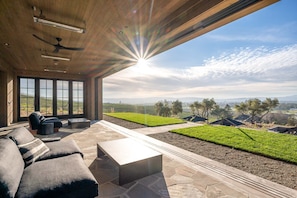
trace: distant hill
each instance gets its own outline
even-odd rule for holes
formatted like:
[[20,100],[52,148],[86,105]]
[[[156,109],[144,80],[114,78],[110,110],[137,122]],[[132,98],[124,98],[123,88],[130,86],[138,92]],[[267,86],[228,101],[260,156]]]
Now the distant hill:
[[[149,97],[151,98],[103,98],[103,103],[108,103],[137,104],[146,104],[146,105],[150,104],[154,104],[159,101],[164,101],[165,98],[168,101],[174,101],[178,99],[180,101],[184,103],[192,103],[196,101],[202,102],[201,101],[205,98],[193,97],[175,98],[171,97],[167,98],[153,97]],[[251,98],[238,98],[220,99],[214,98],[216,102],[221,103],[236,103],[243,102]],[[297,95],[290,95],[292,96],[278,97],[268,97],[271,98],[277,98],[281,102],[297,102]],[[261,100],[265,100],[267,98],[265,97],[256,97]]]
[[[272,98],[272,99],[276,98],[280,101],[278,102],[295,102],[296,104],[297,100],[297,95],[291,95],[293,96],[278,97],[255,97],[257,98],[263,101],[264,100],[267,98]],[[254,97],[250,97],[252,98],[241,98],[225,99],[215,99],[216,102],[234,103],[243,102],[249,99],[256,98]]]
[[281,97],[277,98],[280,100],[278,101],[285,102],[297,102],[297,95],[293,95],[291,96]]

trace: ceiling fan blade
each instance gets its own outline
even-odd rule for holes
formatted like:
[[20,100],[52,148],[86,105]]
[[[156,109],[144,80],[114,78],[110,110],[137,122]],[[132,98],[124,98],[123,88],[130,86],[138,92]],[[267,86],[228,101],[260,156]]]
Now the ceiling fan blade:
[[65,47],[61,45],[60,46],[60,41],[62,41],[62,39],[58,37],[56,39],[58,43],[57,44],[53,44],[41,38],[34,34],[33,35],[34,37],[42,41],[55,47],[54,51],[52,52],[56,53],[60,52],[58,51],[62,49],[66,50],[81,51],[85,49],[83,48],[79,48],[69,47]]
[[53,45],[55,45],[41,38],[34,34],[33,35],[34,37],[48,44]]
[[58,53],[60,48],[59,47],[55,47],[55,51],[54,49],[53,53]]
[[77,51],[81,51],[85,49],[83,48],[78,48],[70,47],[66,47],[62,46],[63,48],[61,49],[70,50]]

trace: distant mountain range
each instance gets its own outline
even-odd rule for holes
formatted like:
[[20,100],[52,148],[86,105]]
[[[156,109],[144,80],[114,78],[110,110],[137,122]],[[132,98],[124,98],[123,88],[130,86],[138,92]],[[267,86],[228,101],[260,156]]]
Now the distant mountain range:
[[[187,97],[183,98],[166,98],[151,97],[149,98],[103,98],[103,102],[106,103],[114,103],[133,104],[145,104],[149,105],[150,104],[154,104],[159,101],[164,101],[165,98],[167,101],[174,101],[178,99],[180,101],[184,103],[192,103],[196,101],[197,101],[201,102],[204,98]],[[238,98],[222,99],[218,99],[214,98],[216,102],[221,103],[236,103],[243,102],[251,98]],[[290,95],[292,96],[280,97],[269,97],[272,98],[279,98],[277,99],[281,102],[296,102],[297,104],[297,95]],[[256,97],[261,100],[265,100],[267,98],[265,97]]]

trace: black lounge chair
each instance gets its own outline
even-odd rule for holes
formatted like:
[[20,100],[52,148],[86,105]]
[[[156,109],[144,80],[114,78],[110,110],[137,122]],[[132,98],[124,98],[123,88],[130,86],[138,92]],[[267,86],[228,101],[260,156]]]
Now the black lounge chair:
[[40,114],[42,113],[39,112],[34,112],[30,114],[29,118],[29,122],[31,130],[36,131],[37,129],[37,133],[40,134],[44,135],[53,133],[54,131],[57,132],[60,130],[58,129],[62,127],[62,122],[56,117],[49,117],[47,118]]

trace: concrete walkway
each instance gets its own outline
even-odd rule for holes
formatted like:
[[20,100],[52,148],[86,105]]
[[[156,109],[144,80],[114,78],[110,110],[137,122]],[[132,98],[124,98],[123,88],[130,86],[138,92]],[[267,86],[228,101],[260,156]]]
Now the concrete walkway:
[[146,127],[137,129],[133,129],[133,131],[135,131],[141,133],[145,135],[148,135],[156,133],[160,133],[167,132],[174,129],[184,128],[198,126],[202,124],[192,123],[194,122],[186,122],[188,123],[176,124],[163,126],[155,127]]

